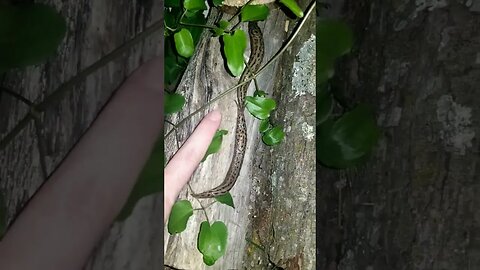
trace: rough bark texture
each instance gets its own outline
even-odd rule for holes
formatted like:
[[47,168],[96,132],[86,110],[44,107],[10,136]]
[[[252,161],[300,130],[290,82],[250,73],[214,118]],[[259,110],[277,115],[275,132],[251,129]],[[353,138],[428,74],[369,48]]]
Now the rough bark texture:
[[[318,254],[319,269],[456,269],[480,269],[480,175],[477,167],[479,162],[480,100],[478,93],[480,81],[480,1],[347,1],[340,14],[353,26],[357,39],[355,52],[339,67],[341,84],[353,101],[367,101],[376,107],[378,123],[384,132],[373,157],[361,168],[341,173],[319,168],[318,175],[320,238]],[[334,5],[344,1],[331,1]]]
[[[248,145],[243,167],[237,182],[231,191],[236,209],[218,204],[209,207],[207,213],[211,222],[219,220],[225,222],[229,231],[227,253],[211,269],[268,269],[274,264],[290,269],[315,269],[315,195],[314,144],[315,52],[314,19],[312,15],[291,48],[258,78],[259,87],[275,99],[278,105],[273,117],[274,123],[282,125],[286,132],[286,140],[276,147],[267,147],[261,141],[258,129],[259,122],[246,111],[248,134]],[[171,118],[173,122],[177,122],[212,98],[236,84],[238,79],[227,74],[220,52],[220,44],[217,38],[206,38],[201,41],[178,90],[187,97],[186,110]],[[210,156],[198,169],[191,181],[193,190],[197,192],[207,190],[222,182],[230,162],[232,154],[236,114],[235,95],[231,94],[210,107],[221,109],[223,116],[221,128],[230,131],[225,137],[220,153]],[[181,269],[208,269],[203,264],[201,255],[196,248],[197,235],[200,223],[206,218],[199,210],[190,219],[186,231],[172,237],[165,231],[165,264]],[[284,30],[287,19],[281,10],[272,9],[268,21],[259,25],[263,29],[266,49],[264,63],[279,50],[287,35]],[[170,156],[187,137],[205,113],[190,118],[178,133],[164,142]],[[195,207],[199,206],[186,189],[180,197],[190,199]],[[305,8],[309,2],[301,1],[300,6]],[[252,82],[249,92],[252,96],[254,87]],[[263,251],[248,241],[264,247]],[[209,201],[202,200],[204,206]]]
[[[107,100],[128,75],[144,61],[161,52],[162,31],[158,31],[75,86],[60,102],[51,105],[40,117],[41,139],[43,151],[38,151],[38,138],[33,121],[22,130],[4,149],[0,149],[0,190],[7,201],[8,222],[10,223],[45,180],[45,174],[50,174],[62,160],[92,122]],[[9,72],[0,81],[1,85],[18,93],[33,101],[42,101],[59,86],[108,53],[119,47],[153,23],[161,20],[162,2],[145,0],[133,1],[129,0],[111,1],[90,0],[84,1],[58,1],[40,1],[54,6],[67,18],[68,32],[56,55],[44,64],[20,70]],[[122,224],[115,224],[98,247],[86,269],[159,269],[162,261],[161,255],[162,201],[143,200],[132,216]],[[0,139],[12,130],[27,113],[29,109],[26,105],[0,92]],[[44,160],[46,172],[42,172],[42,160]]]

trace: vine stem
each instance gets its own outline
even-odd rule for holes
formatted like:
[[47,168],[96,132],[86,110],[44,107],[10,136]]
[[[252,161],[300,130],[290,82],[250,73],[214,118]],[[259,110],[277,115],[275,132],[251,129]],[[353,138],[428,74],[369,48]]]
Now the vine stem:
[[[62,100],[62,98],[78,84],[85,80],[90,75],[107,64],[126,52],[149,36],[161,30],[163,25],[163,18],[154,23],[136,36],[121,46],[94,63],[66,82],[61,85],[51,94],[38,104],[32,106],[34,112],[42,112],[46,110],[48,106],[50,106]],[[31,113],[29,113],[3,138],[0,141],[0,150],[3,150],[16,135],[20,132],[29,124],[33,117]]]
[[273,57],[254,74],[247,80],[232,87],[227,90],[211,100],[204,105],[197,109],[192,113],[188,115],[167,132],[164,138],[166,138],[175,130],[189,119],[195,115],[202,111],[208,106],[220,99],[226,96],[234,90],[248,83],[255,78],[277,59],[284,53],[294,40],[309,17],[314,9],[317,1],[313,0],[309,5],[306,13],[304,17],[300,22],[292,34],[287,40],[287,41]]

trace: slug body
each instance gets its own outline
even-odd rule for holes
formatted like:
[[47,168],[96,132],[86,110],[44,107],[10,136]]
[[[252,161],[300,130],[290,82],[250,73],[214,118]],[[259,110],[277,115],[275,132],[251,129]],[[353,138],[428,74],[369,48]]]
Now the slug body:
[[[237,116],[235,134],[234,152],[232,160],[224,181],[218,186],[210,190],[197,194],[191,195],[197,198],[211,198],[225,194],[233,187],[239,175],[243,162],[246,150],[247,140],[247,131],[245,118],[244,114],[246,94],[250,83],[247,83],[238,88],[237,93]],[[251,51],[248,63],[240,78],[240,83],[249,80],[253,74],[257,72],[261,65],[264,55],[264,45],[262,32],[255,22],[249,22],[248,26],[249,32]]]

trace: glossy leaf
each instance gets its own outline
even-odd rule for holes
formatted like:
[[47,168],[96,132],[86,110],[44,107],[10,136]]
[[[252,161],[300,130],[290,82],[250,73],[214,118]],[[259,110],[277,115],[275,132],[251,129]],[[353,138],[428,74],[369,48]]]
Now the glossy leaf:
[[302,10],[298,5],[295,0],[280,0],[279,2],[289,9],[293,14],[299,18],[301,18],[305,15],[304,14]]
[[165,114],[171,114],[180,111],[183,107],[185,103],[185,99],[182,95],[174,93],[171,93],[165,92],[164,99],[164,106]]
[[52,7],[42,4],[32,4],[11,5],[0,5],[0,69],[18,68],[27,66],[37,64],[45,60],[56,52],[59,45],[65,36],[67,28],[65,19]]
[[185,230],[189,219],[193,214],[193,208],[189,200],[181,200],[176,202],[173,206],[169,217],[168,224],[168,231],[171,235],[179,233]]
[[202,253],[204,263],[209,266],[214,265],[217,260],[225,254],[226,247],[227,243],[228,232],[227,228],[223,222],[219,221],[214,222],[211,226],[207,221],[203,221],[200,226],[200,230],[198,236],[197,246],[198,250]]
[[179,55],[188,58],[192,56],[194,52],[194,43],[193,38],[189,30],[185,28],[183,28],[178,32],[174,34],[174,40],[176,49]]
[[241,20],[242,22],[253,21],[260,21],[264,20],[268,17],[269,13],[269,8],[265,5],[247,5],[242,8],[241,13]]
[[263,133],[270,129],[271,125],[270,126],[270,122],[268,118],[266,119],[264,119],[260,121],[259,128],[259,132],[262,133]]
[[207,8],[207,4],[206,6],[205,0],[184,0],[184,8],[189,11],[193,11],[206,10]]
[[257,96],[257,97],[246,96],[246,107],[247,109],[252,115],[261,120],[270,117],[270,113],[276,108],[276,103],[274,99]]
[[353,33],[349,26],[345,22],[329,19],[321,19],[317,21],[317,26],[316,30],[317,36],[317,45],[316,43],[317,54],[320,53],[324,54],[327,57],[334,59],[344,55],[350,52],[352,48],[353,44]]
[[238,28],[233,34],[229,35],[224,35],[222,36],[224,44],[224,51],[226,58],[228,67],[230,71],[235,77],[241,75],[245,67],[244,62],[244,53],[246,48],[247,40],[246,35],[244,31]]
[[221,203],[229,206],[235,209],[233,199],[230,193],[228,191],[226,194],[215,197],[216,200]]
[[268,130],[263,134],[262,139],[265,144],[271,146],[278,144],[284,139],[285,135],[285,134],[282,128],[278,126]]
[[379,137],[379,132],[372,109],[366,105],[361,104],[335,121],[330,119],[323,122],[317,129],[317,157],[324,165],[335,168],[345,168],[357,165],[364,157],[370,153],[377,142]]
[[208,156],[208,155],[216,153],[220,150],[223,139],[223,136],[227,134],[229,132],[226,130],[217,130],[202,160],[203,163]]
[[122,221],[128,218],[139,200],[145,197],[153,194],[162,192],[164,184],[163,177],[163,167],[165,159],[164,154],[163,135],[156,142],[153,150],[151,153],[149,158],[144,166],[142,171],[135,185],[130,193],[129,197],[121,212],[117,217],[117,221]]

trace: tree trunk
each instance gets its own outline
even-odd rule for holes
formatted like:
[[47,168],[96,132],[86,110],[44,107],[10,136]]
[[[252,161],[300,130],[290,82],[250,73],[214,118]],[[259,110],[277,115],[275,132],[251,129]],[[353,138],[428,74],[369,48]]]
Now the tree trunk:
[[[259,122],[246,111],[248,138],[247,152],[239,178],[231,192],[235,205],[235,209],[217,203],[206,210],[210,223],[219,220],[225,222],[229,233],[226,253],[211,269],[268,269],[275,264],[288,269],[314,269],[315,259],[315,175],[314,151],[315,95],[315,22],[313,14],[289,49],[258,77],[258,86],[277,101],[277,108],[272,118],[275,124],[283,125],[287,138],[279,145],[270,148],[263,144],[258,130]],[[238,78],[232,78],[226,71],[218,39],[207,36],[201,40],[177,91],[186,97],[187,104],[183,111],[170,119],[176,123],[216,96],[237,83]],[[191,181],[192,188],[195,192],[204,191],[214,187],[223,181],[232,156],[236,115],[235,94],[232,93],[209,107],[204,112],[191,118],[183,125],[179,127],[178,132],[165,140],[167,156],[171,156],[186,139],[208,109],[219,108],[223,116],[221,127],[229,132],[224,138],[220,152],[208,157],[196,172]],[[165,264],[181,269],[208,269],[202,262],[202,256],[196,247],[199,224],[206,219],[202,212],[195,211],[184,232],[171,236],[165,230]],[[280,9],[271,9],[269,20],[259,24],[262,29],[266,48],[264,64],[278,51],[292,30],[294,24]],[[185,189],[179,199],[189,199],[195,208],[199,207],[198,201],[192,198],[189,190]],[[300,1],[300,5],[304,10],[309,2]],[[252,82],[248,95],[252,95],[255,87]],[[285,34],[285,24],[289,20],[289,32]],[[205,206],[207,201],[201,200]]]
[[[0,190],[7,202],[7,218],[10,223],[40,186],[59,164],[91,123],[108,99],[125,78],[145,60],[162,53],[162,30],[152,34],[112,61],[72,87],[62,99],[52,103],[39,118],[39,135],[32,119],[0,152]],[[69,30],[55,57],[51,58],[47,63],[24,69],[8,72],[0,81],[1,85],[35,102],[40,102],[53,93],[55,89],[107,54],[119,47],[161,19],[163,5],[161,1],[142,0],[98,1],[88,0],[86,1],[41,1],[56,7],[67,20]],[[86,269],[159,269],[161,264],[161,233],[159,229],[163,226],[161,214],[161,200],[148,199],[141,202],[129,219],[122,223],[114,224],[94,253]],[[2,139],[19,124],[29,111],[28,106],[5,94],[0,92],[0,138]]]
[[365,1],[347,1],[342,10],[341,1],[331,1],[334,6],[333,11],[343,10],[341,16],[352,25],[357,38],[355,51],[338,67],[340,84],[352,100],[371,103],[376,107],[377,121],[384,133],[373,157],[362,167],[344,172],[337,172],[319,167],[318,179],[320,236],[318,255],[318,269],[480,269],[480,198],[480,176],[477,168],[479,161],[479,101],[478,88],[480,84],[480,5],[478,1]]

